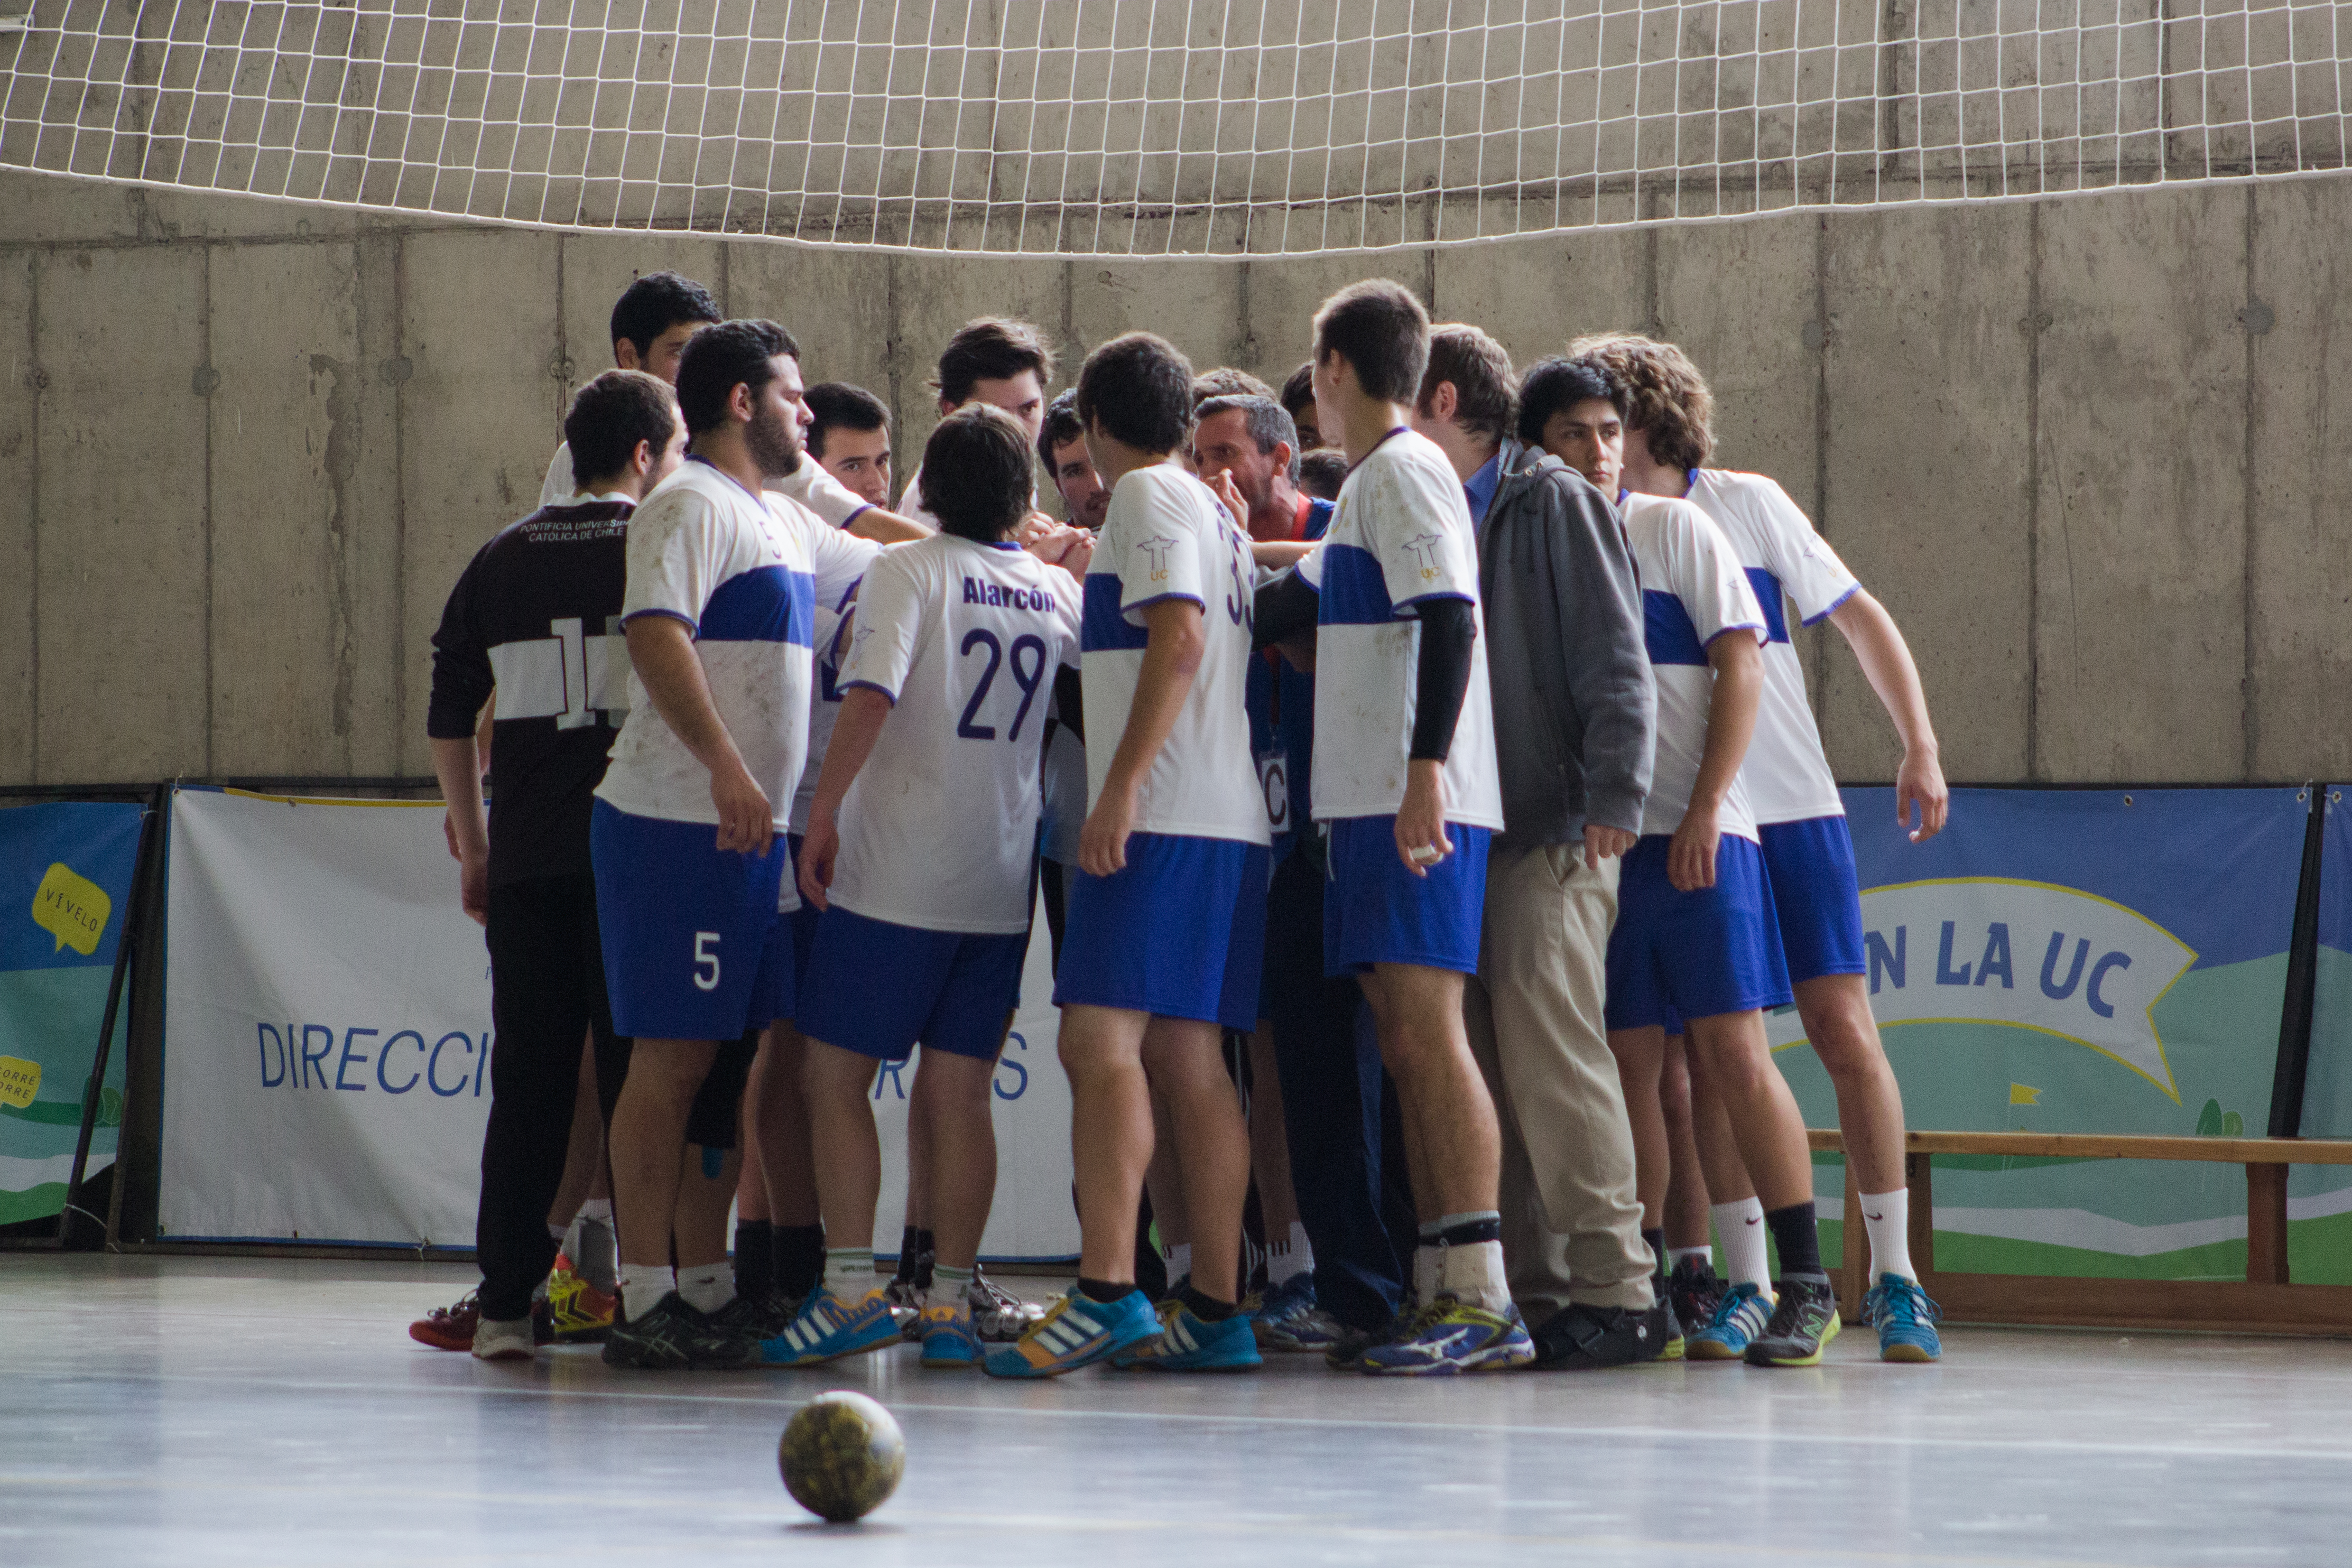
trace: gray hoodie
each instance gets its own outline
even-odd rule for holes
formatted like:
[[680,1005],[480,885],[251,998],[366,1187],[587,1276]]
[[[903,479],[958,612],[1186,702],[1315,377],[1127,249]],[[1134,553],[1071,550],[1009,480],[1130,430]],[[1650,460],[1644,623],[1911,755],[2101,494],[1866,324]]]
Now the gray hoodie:
[[1644,643],[1643,600],[1621,520],[1608,498],[1560,460],[1507,437],[1501,447],[1499,486],[1477,528],[1481,594],[1506,828],[1497,847],[1517,850],[1580,840],[1587,821],[1638,832],[1652,777],[1656,708],[1655,689]]

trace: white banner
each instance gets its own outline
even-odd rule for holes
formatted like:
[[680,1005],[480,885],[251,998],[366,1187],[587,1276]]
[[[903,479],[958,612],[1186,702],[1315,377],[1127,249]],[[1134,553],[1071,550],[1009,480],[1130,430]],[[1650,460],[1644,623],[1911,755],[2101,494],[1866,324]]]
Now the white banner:
[[[171,819],[161,1221],[164,1236],[469,1247],[473,1241],[480,1145],[489,1103],[490,990],[482,932],[459,911],[437,803],[377,803],[189,791],[175,794]],[[982,1256],[1010,1259],[1071,1258],[1079,1241],[1070,1197],[1069,1094],[1055,1058],[1049,956],[1041,917],[1029,957],[1016,1030],[996,1077],[999,1188]],[[903,1092],[913,1068],[880,1075],[876,1090],[886,1174],[877,1240],[895,1249],[905,1192]]]

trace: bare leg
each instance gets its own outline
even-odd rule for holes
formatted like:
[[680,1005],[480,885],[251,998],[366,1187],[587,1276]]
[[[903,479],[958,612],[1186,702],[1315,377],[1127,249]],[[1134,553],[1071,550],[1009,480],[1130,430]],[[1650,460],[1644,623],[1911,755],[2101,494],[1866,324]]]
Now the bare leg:
[[1849,1176],[1864,1194],[1885,1194],[1905,1186],[1905,1120],[1899,1085],[1888,1061],[1870,1006],[1864,977],[1856,974],[1817,977],[1794,987],[1801,1019],[1834,1086]]
[[1378,1022],[1381,1057],[1398,1087],[1416,1173],[1416,1194],[1426,1192],[1424,1216],[1496,1210],[1500,1156],[1499,1134],[1491,1097],[1471,1053],[1462,1013],[1463,974],[1419,966],[1382,964],[1362,977],[1362,988]]
[[[1688,1020],[1688,1039],[1697,1056],[1704,1087],[1719,1096],[1742,1162],[1767,1212],[1811,1200],[1812,1193],[1810,1155],[1801,1117],[1787,1082],[1771,1059],[1761,1012],[1753,1010]],[[1731,1201],[1733,1196],[1710,1168],[1709,1184],[1717,1203]],[[1703,1119],[1700,1125],[1702,1156],[1706,1153],[1706,1127]]]
[[1146,1030],[1141,1057],[1150,1084],[1168,1103],[1193,1242],[1193,1285],[1204,1295],[1224,1302],[1237,1301],[1243,1214],[1249,1178],[1249,1134],[1234,1084],[1223,1065],[1222,1029],[1214,1023],[1154,1017]]
[[[548,1218],[549,1225],[568,1228],[584,1202],[593,1196],[609,1196],[609,1184],[604,1181],[604,1142],[601,1104],[598,1097],[593,1039],[593,1032],[583,1046],[563,1175]],[[601,1186],[608,1189],[601,1194],[594,1189]]]
[[1082,1229],[1081,1278],[1109,1283],[1132,1283],[1138,1200],[1155,1142],[1150,1091],[1141,1059],[1148,1014],[1080,1004],[1064,1009],[1057,1051],[1071,1084],[1074,1171]]
[[1661,1080],[1666,1040],[1662,1028],[1650,1026],[1608,1031],[1607,1045],[1615,1058],[1634,1145],[1637,1196],[1643,1207],[1642,1228],[1654,1231],[1663,1224],[1673,1164],[1666,1121],[1662,1108]]
[[667,1268],[678,1198],[684,1133],[691,1103],[716,1055],[716,1042],[640,1040],[635,1045],[627,1079],[615,1109],[610,1141],[620,1253],[627,1267]]
[[761,1208],[757,1216],[747,1206],[742,1211],[746,1218],[763,1218],[779,1226],[807,1227],[820,1220],[809,1127],[810,1118],[803,1083],[805,1046],[802,1036],[786,1021],[778,1020],[764,1031],[748,1079],[745,1103],[752,1141],[746,1146],[756,1151]]
[[1255,1178],[1267,1240],[1286,1238],[1299,1213],[1292,1184],[1284,1110],[1271,1029],[1262,1019],[1248,1041],[1252,1069],[1252,1090],[1248,1115],[1250,1167]]
[[1717,1093],[1704,1066],[1694,1052],[1688,1066],[1692,1090],[1694,1143],[1711,1205],[1737,1204],[1757,1196],[1722,1098]]
[[1663,1219],[1669,1249],[1698,1248],[1708,1245],[1710,1197],[1699,1156],[1693,1112],[1692,1082],[1685,1040],[1680,1035],[1668,1037],[1660,1094],[1671,1161]]
[[701,1145],[687,1145],[679,1165],[678,1190],[674,1222],[674,1241],[678,1268],[690,1269],[725,1262],[728,1253],[727,1220],[736,1195],[741,1164],[741,1150],[726,1150],[717,1176],[704,1176],[706,1150]]
[[991,1104],[995,1060],[961,1056],[924,1049],[910,1103],[929,1108],[927,1119],[933,1138],[932,1194],[927,1209],[935,1229],[937,1263],[946,1268],[971,1269],[991,1212],[997,1176],[997,1153]]
[[918,1071],[916,1090],[910,1094],[906,1135],[908,1178],[904,1224],[917,1229],[934,1229],[934,1197],[940,1181],[935,1164],[938,1133],[932,1099],[920,1092],[921,1078],[932,1053],[926,1050]]
[[865,1249],[872,1246],[881,1178],[879,1142],[869,1097],[877,1066],[874,1059],[811,1039],[804,1048],[803,1083],[811,1117],[812,1143],[822,1215],[830,1249]]
[[1156,1082],[1152,1084],[1151,1105],[1155,1139],[1152,1155],[1145,1174],[1145,1188],[1150,1199],[1153,1223],[1162,1249],[1171,1249],[1193,1240],[1182,1173],[1175,1151],[1175,1134],[1171,1113],[1163,1090]]

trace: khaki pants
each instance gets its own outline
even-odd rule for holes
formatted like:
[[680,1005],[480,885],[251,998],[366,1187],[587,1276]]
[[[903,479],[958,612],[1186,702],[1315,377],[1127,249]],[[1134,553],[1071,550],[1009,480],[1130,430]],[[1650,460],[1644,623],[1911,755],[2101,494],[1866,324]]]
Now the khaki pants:
[[1606,946],[1617,910],[1618,860],[1606,861],[1597,873],[1584,867],[1580,844],[1564,843],[1489,854],[1479,972],[1465,986],[1465,1012],[1470,1045],[1496,1101],[1501,1134],[1503,1240],[1511,1291],[1532,1326],[1570,1302],[1639,1310],[1651,1306],[1654,1260],[1642,1235],[1633,1141],[1616,1063],[1607,1045],[1603,1009]]

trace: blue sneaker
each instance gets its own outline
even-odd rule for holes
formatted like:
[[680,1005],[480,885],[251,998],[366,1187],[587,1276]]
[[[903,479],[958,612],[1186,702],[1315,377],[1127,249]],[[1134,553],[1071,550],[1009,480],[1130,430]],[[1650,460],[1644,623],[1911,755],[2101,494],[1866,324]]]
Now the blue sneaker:
[[1764,1332],[1778,1301],[1751,1281],[1730,1285],[1717,1303],[1714,1314],[1704,1328],[1685,1338],[1685,1359],[1691,1361],[1739,1361],[1749,1344]]
[[1162,1301],[1158,1308],[1159,1332],[1114,1354],[1109,1361],[1114,1369],[1174,1372],[1231,1372],[1257,1370],[1263,1364],[1249,1317],[1240,1313],[1213,1323],[1199,1318],[1180,1301]]
[[1113,1302],[1097,1302],[1074,1287],[1013,1343],[989,1351],[982,1364],[989,1375],[1001,1377],[1038,1378],[1059,1375],[1098,1362],[1159,1333],[1159,1324],[1150,1301],[1139,1290],[1132,1290]]
[[914,1333],[921,1347],[920,1365],[933,1369],[967,1370],[979,1365],[980,1353],[970,1307],[964,1301],[927,1305],[917,1321]]
[[850,1355],[869,1352],[899,1341],[901,1333],[886,1289],[878,1287],[852,1301],[824,1287],[812,1293],[796,1318],[777,1335],[760,1343],[760,1359],[767,1364],[794,1367],[814,1366]]
[[1878,1329],[1881,1361],[1892,1363],[1930,1363],[1940,1359],[1940,1340],[1934,1324],[1940,1317],[1940,1308],[1914,1280],[1886,1272],[1864,1300],[1860,1321]]
[[1498,1312],[1464,1302],[1450,1294],[1439,1294],[1401,1335],[1363,1353],[1362,1371],[1374,1375],[1446,1375],[1475,1371],[1502,1370],[1528,1364],[1536,1359],[1536,1349],[1514,1304]]
[[1328,1352],[1336,1344],[1345,1331],[1336,1319],[1317,1305],[1311,1273],[1302,1273],[1269,1291],[1251,1321],[1252,1331],[1262,1349],[1281,1352]]

